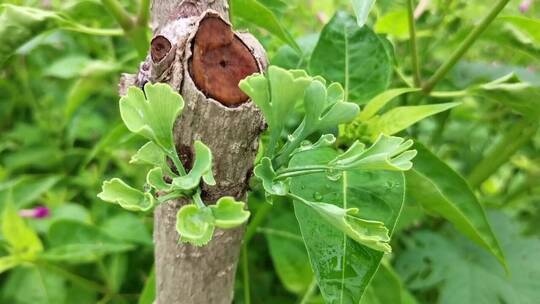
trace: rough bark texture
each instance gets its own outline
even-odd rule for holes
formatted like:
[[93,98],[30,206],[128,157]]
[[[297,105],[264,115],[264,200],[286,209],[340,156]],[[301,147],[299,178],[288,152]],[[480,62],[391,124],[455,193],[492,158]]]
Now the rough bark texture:
[[[232,196],[239,200],[245,200],[248,181],[257,149],[258,137],[264,126],[262,115],[252,102],[248,101],[228,108],[229,103],[213,99],[204,94],[192,79],[202,77],[201,73],[211,73],[212,69],[192,70],[193,43],[200,25],[207,18],[219,18],[228,25],[228,5],[226,0],[186,0],[182,1],[154,0],[152,4],[152,12],[154,37],[147,60],[141,64],[138,75],[123,74],[120,84],[120,95],[131,85],[143,86],[147,82],[166,82],[183,95],[185,105],[182,115],[176,120],[174,131],[175,142],[182,161],[188,170],[191,166],[193,158],[193,141],[200,140],[210,147],[214,156],[213,170],[217,184],[211,187],[203,185],[202,200],[209,204],[224,196]],[[156,208],[154,218],[154,234],[156,265],[156,303],[162,304],[191,303],[195,304],[232,303],[234,280],[244,227],[230,230],[217,229],[211,242],[205,248],[178,243],[179,236],[175,228],[177,210],[188,200],[166,202]],[[248,50],[251,56],[249,60],[254,61],[258,71],[263,71],[267,65],[264,51],[256,39],[246,33],[234,33],[234,38]],[[225,26],[222,30],[216,31],[215,37],[231,35],[229,27]]]

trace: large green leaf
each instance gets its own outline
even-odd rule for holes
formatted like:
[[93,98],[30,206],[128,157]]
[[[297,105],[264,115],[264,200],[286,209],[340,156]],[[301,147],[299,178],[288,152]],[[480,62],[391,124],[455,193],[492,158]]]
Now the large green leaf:
[[117,177],[104,182],[102,186],[102,191],[97,196],[104,201],[120,205],[124,209],[132,211],[149,211],[155,204],[155,199],[151,193],[138,190],[128,185]]
[[441,216],[454,224],[456,228],[478,244],[493,254],[502,264],[506,265],[504,255],[486,217],[484,210],[467,183],[462,177],[421,144],[416,143],[414,147],[418,152],[413,169],[406,172],[407,188],[408,197],[420,204],[427,210]]
[[351,0],[353,7],[355,13],[357,18],[357,22],[360,27],[364,26],[367,20],[370,11],[375,3],[375,0]]
[[233,16],[239,17],[264,29],[271,33],[294,48],[296,51],[301,52],[300,48],[296,42],[283,26],[280,23],[274,13],[262,4],[255,0],[232,0],[231,3]]
[[[306,291],[314,278],[305,246],[296,220],[292,211],[288,210],[272,210],[272,217],[267,220],[267,228],[261,229],[267,239],[273,264],[278,276],[286,289],[297,294],[301,294]],[[274,209],[281,208],[276,205]]]
[[354,17],[343,12],[338,12],[323,29],[316,47],[311,57],[309,66],[310,72],[315,75],[319,74],[331,81],[341,83],[345,89],[345,99],[359,103],[363,103],[389,87],[392,73],[392,61],[388,52],[385,47],[386,42],[366,26],[359,28]]
[[508,260],[510,274],[505,273],[503,269],[497,265],[497,260],[481,249],[451,229],[444,234],[425,230],[419,231],[410,237],[405,239],[406,249],[397,259],[396,268],[411,289],[418,291],[427,291],[437,287],[439,294],[437,304],[501,304],[505,303],[536,304],[540,298],[540,263],[538,263],[538,252],[540,252],[540,240],[535,236],[523,236],[517,219],[500,213],[496,213],[489,217],[494,224],[495,230],[500,239]]
[[[313,208],[295,200],[295,211],[310,258],[321,292],[327,303],[358,303],[367,285],[375,273],[383,255],[381,251],[374,250],[360,244],[347,236],[342,232],[331,225]],[[383,222],[391,234],[403,206],[404,194],[404,184],[403,175],[398,172],[374,171],[352,171],[343,173],[340,179],[330,178],[324,173],[306,175],[292,178],[291,191],[304,199],[329,203],[345,209],[358,207],[361,218]],[[324,148],[296,154],[291,161],[291,166],[299,166],[321,164],[327,163],[338,156],[338,152],[328,148]]]
[[85,263],[95,261],[105,255],[114,253],[123,252],[132,249],[132,245],[125,243],[95,227],[78,221],[68,220],[59,220],[52,225],[49,230],[48,237],[50,248],[40,256],[40,258],[51,261],[61,261],[71,263]]
[[27,175],[0,183],[0,201],[7,201],[8,192],[12,190],[13,202],[19,209],[25,207],[32,203],[49,190],[60,181],[61,177],[56,175],[43,176],[39,175]]
[[53,12],[27,7],[23,7],[6,4],[2,4],[0,8],[3,12],[0,16],[0,68],[8,58],[21,46],[28,41],[42,32],[52,27],[55,19],[59,17]]
[[523,16],[503,16],[496,18],[505,22],[510,25],[512,29],[515,29],[519,31],[521,35],[525,34],[532,42],[536,47],[540,47],[540,20],[537,18],[530,18]]
[[408,295],[403,285],[399,276],[390,265],[383,262],[378,269],[365,294],[362,298],[360,304],[399,304],[412,303],[407,301]]
[[538,119],[540,116],[540,87],[526,82],[522,82],[515,74],[511,73],[493,81],[476,87],[471,89],[472,94],[476,94],[501,103],[529,118],[534,119]]

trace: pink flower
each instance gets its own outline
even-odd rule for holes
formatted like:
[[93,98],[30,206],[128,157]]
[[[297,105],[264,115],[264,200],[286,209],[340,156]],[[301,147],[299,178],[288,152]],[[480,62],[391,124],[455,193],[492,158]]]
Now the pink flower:
[[50,209],[46,207],[42,206],[40,206],[30,209],[21,209],[18,214],[22,217],[29,218],[40,219],[44,218],[49,217],[50,213]]
[[519,7],[519,11],[520,9],[521,13],[523,13],[527,12],[529,10],[533,3],[533,0],[524,0],[520,3]]

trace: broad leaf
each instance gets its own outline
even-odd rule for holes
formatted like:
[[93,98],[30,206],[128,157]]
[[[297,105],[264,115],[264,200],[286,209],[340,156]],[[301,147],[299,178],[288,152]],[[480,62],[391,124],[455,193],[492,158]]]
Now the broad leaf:
[[493,254],[502,264],[506,266],[504,255],[486,217],[484,210],[467,183],[463,178],[421,144],[416,143],[414,147],[418,152],[413,169],[406,173],[408,199],[412,199],[417,203],[421,204],[425,209],[442,217],[454,224],[457,229]]
[[282,25],[272,11],[256,0],[231,0],[232,14],[235,17],[239,17],[264,29],[273,34],[284,42],[288,44],[298,52],[302,52],[297,43]]
[[386,49],[384,40],[366,26],[359,28],[354,17],[342,12],[338,12],[323,29],[318,42],[311,57],[309,65],[310,74],[321,75],[328,80],[341,83],[345,90],[345,100],[363,103],[388,88],[392,73],[392,61]]
[[499,213],[495,213],[490,218],[500,239],[507,257],[510,275],[497,265],[497,260],[481,249],[452,230],[444,234],[423,230],[415,233],[404,241],[406,249],[397,259],[396,269],[408,284],[411,289],[419,291],[431,289],[435,287],[440,291],[437,303],[446,304],[452,304],[456,303],[469,304],[537,303],[540,296],[540,266],[537,262],[537,254],[540,250],[540,241],[538,237],[522,235],[518,219]]
[[212,212],[214,219],[214,223],[216,227],[227,229],[232,228],[239,226],[243,224],[247,221],[250,216],[250,212],[245,209],[245,203],[240,201],[235,201],[234,197],[225,196],[227,197],[222,197],[217,201],[215,205],[208,206]]
[[146,246],[152,246],[152,236],[144,222],[143,218],[139,217],[132,213],[123,212],[119,214],[108,218],[99,226],[108,234],[123,242],[145,245]]
[[[358,303],[368,283],[375,273],[383,255],[381,251],[374,250],[360,244],[331,225],[324,219],[311,207],[299,202],[295,202],[295,211],[310,258],[321,292],[327,303]],[[340,179],[329,179],[325,173],[312,174],[292,178],[291,191],[295,194],[307,200],[329,203],[344,209],[358,208],[360,217],[367,220],[383,222],[387,229],[390,236],[402,209],[404,194],[403,174],[396,172],[377,171],[373,172],[359,171],[345,172]],[[338,152],[327,148],[295,154],[291,161],[291,166],[301,166],[322,164],[327,163],[338,156]]]
[[540,20],[537,18],[528,18],[524,16],[502,16],[497,18],[498,20],[502,20],[516,29],[523,35],[524,33],[531,40],[536,47],[540,47]]
[[11,255],[7,256],[4,256],[0,257],[0,274],[8,270],[17,266],[22,262],[18,257]]
[[104,182],[102,186],[102,191],[97,196],[104,201],[118,204],[123,208],[132,211],[149,211],[155,204],[155,200],[151,193],[141,191],[134,188],[117,178],[112,179]]
[[180,241],[190,243],[197,246],[202,246],[207,244],[212,238],[215,227],[212,211],[208,208],[200,208],[193,204],[183,206],[177,213],[176,228],[177,231],[180,236]]
[[404,287],[399,276],[392,267],[383,261],[377,271],[366,292],[362,298],[360,304],[385,304],[389,303],[394,304],[406,304],[407,291]]
[[260,230],[265,234],[273,264],[278,276],[286,289],[296,294],[300,294],[305,292],[314,278],[306,249],[296,219],[292,210],[274,210],[281,207],[276,204],[272,211],[272,216],[267,219],[268,227]]
[[31,261],[35,259],[37,254],[43,251],[43,246],[41,241],[37,235],[25,222],[20,216],[12,201],[12,197],[9,193],[6,201],[5,201],[1,219],[2,219],[1,223],[2,235],[8,246],[8,252],[12,255],[24,260]]
[[17,6],[6,4],[2,4],[0,8],[3,12],[0,16],[0,68],[4,63],[18,48],[31,39],[41,33],[53,27],[55,19],[60,18],[53,12],[34,8]]
[[371,118],[376,114],[387,104],[395,98],[403,94],[412,92],[416,92],[420,90],[419,88],[397,88],[395,89],[390,89],[383,92],[374,97],[367,103],[358,116],[358,121],[366,121]]
[[28,175],[0,183],[0,201],[8,201],[8,194],[11,190],[13,198],[12,201],[18,208],[22,208],[28,206],[57,184],[61,179],[61,177],[56,175],[43,176],[39,175]]
[[200,141],[195,141],[194,145],[195,153],[195,160],[192,168],[187,175],[174,178],[172,184],[174,187],[183,190],[191,190],[199,186],[201,179],[208,185],[215,185],[215,182],[212,171],[212,154],[210,149]]
[[540,116],[540,86],[536,86],[526,82],[522,82],[515,74],[511,73],[489,83],[481,85],[475,88],[471,89],[472,93],[483,96],[487,98],[498,102],[531,119],[538,119]]
[[154,84],[147,83],[144,88],[144,93],[141,89],[134,87],[129,88],[127,94],[120,99],[120,114],[125,124],[130,131],[141,135],[154,142],[170,154],[174,153],[174,144],[172,131],[174,123],[177,117],[182,111],[184,104],[182,97],[172,89],[169,85],[160,83]]
[[43,259],[53,261],[62,261],[70,263],[86,263],[95,261],[107,254],[122,252],[132,249],[132,245],[122,242],[106,233],[94,226],[77,221],[67,220],[61,220],[54,223],[49,230],[48,236],[50,247],[47,251],[40,256]]
[[426,118],[452,108],[461,104],[457,102],[450,102],[452,103],[447,103],[413,106],[404,106],[391,109],[380,116],[374,116],[366,122],[367,128],[367,132],[371,137],[373,139],[377,138],[380,134],[393,135]]
[[285,196],[289,192],[289,187],[286,181],[275,181],[276,173],[273,168],[270,158],[264,157],[259,164],[255,167],[254,171],[254,175],[261,180],[264,189],[267,195]]
[[360,27],[364,26],[367,20],[370,11],[375,3],[375,0],[351,0],[353,7],[355,13],[357,18],[357,22]]

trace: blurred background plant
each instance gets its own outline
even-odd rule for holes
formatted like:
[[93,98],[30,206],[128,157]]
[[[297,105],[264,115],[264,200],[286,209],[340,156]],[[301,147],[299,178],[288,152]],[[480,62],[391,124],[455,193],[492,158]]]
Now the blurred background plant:
[[[540,215],[540,138],[537,130],[540,107],[540,3],[532,0],[511,1],[476,40],[473,46],[440,76],[440,64],[455,55],[455,51],[493,6],[493,2],[456,0],[377,1],[367,19],[367,25],[383,38],[387,61],[368,62],[378,54],[369,43],[350,50],[352,70],[359,79],[373,79],[366,85],[355,83],[358,79],[334,72],[337,53],[321,53],[329,37],[339,39],[339,24],[353,20],[353,6],[363,1],[330,0],[232,0],[232,10],[234,27],[249,29],[263,42],[272,64],[287,68],[301,68],[343,84],[351,100],[361,105],[388,88],[423,86],[424,92],[411,90],[385,107],[424,105],[458,101],[461,105],[415,124],[398,134],[423,142],[441,159],[467,179],[482,205],[488,209],[489,219],[505,253],[511,275],[507,275],[492,256],[460,235],[452,226],[420,205],[418,197],[409,192],[392,243],[395,252],[384,260],[361,303],[535,303],[540,297],[540,242],[538,224]],[[143,139],[131,135],[121,123],[118,108],[117,82],[120,72],[135,72],[147,49],[149,1],[113,1],[101,0],[61,1],[3,0],[0,9],[0,188],[1,229],[0,234],[0,303],[153,303],[152,216],[130,214],[97,199],[102,180],[118,175],[136,185],[144,185],[144,176],[127,163]],[[236,303],[322,303],[294,215],[287,204],[268,204],[256,183],[248,201],[253,215],[246,237],[249,253],[243,255],[242,270],[237,277]],[[338,140],[342,145],[369,133],[355,124],[344,127]],[[415,43],[411,45],[409,21],[415,19]],[[360,29],[347,28],[340,35],[348,35]],[[260,19],[253,20],[254,5]],[[441,171],[441,183],[445,183],[446,173]]]

